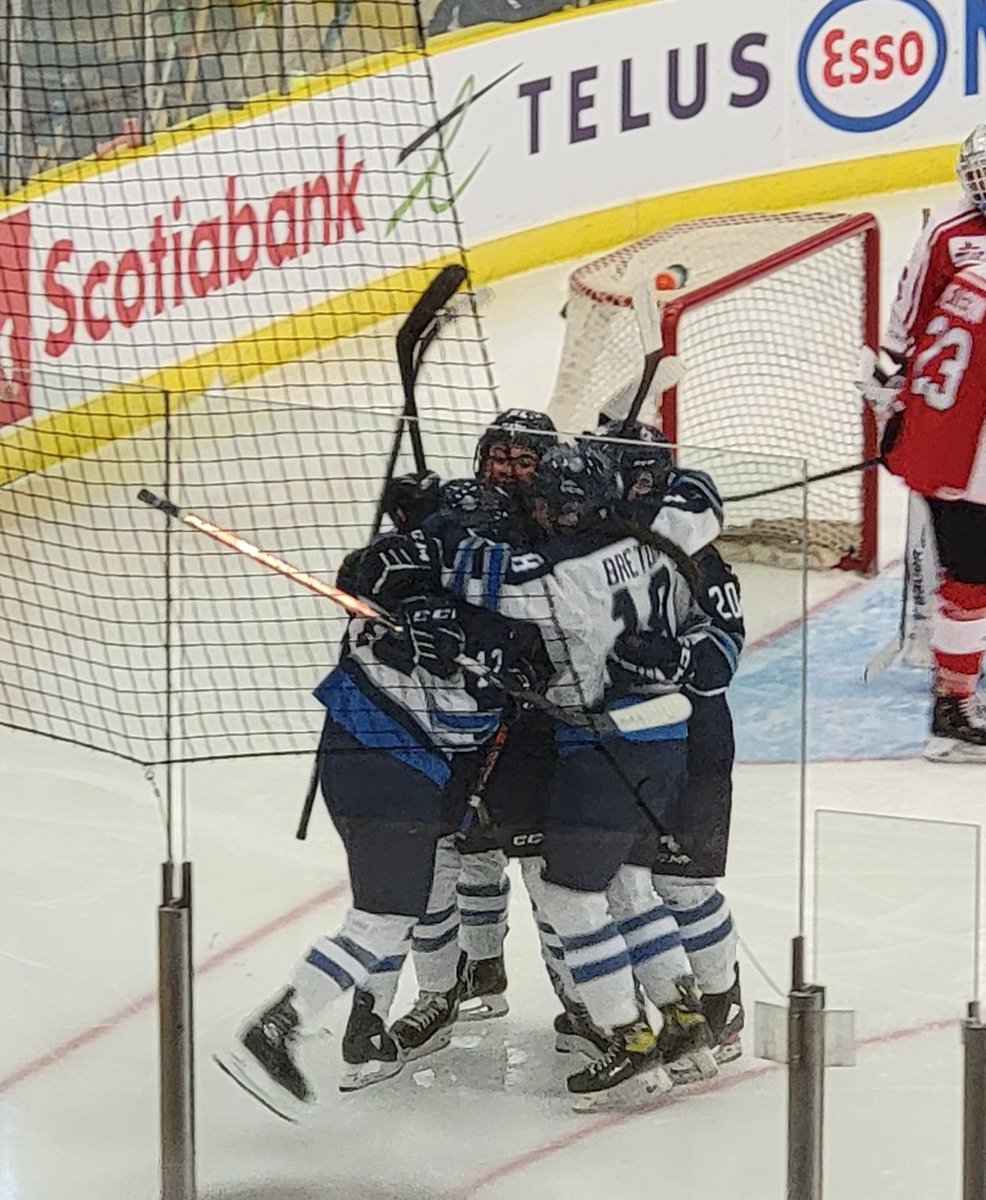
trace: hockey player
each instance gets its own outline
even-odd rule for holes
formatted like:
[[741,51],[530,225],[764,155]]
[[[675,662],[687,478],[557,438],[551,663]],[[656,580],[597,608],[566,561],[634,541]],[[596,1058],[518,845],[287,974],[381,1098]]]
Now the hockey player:
[[[324,1014],[332,1002],[354,986],[366,990],[373,975],[396,974],[409,948],[412,926],[429,907],[438,839],[447,831],[443,792],[454,755],[479,748],[499,726],[506,697],[491,679],[464,674],[457,660],[462,652],[486,659],[495,648],[501,668],[536,686],[548,667],[536,630],[451,601],[437,592],[437,581],[414,536],[392,535],[369,546],[359,564],[359,592],[400,615],[401,630],[393,634],[365,621],[352,622],[347,652],[314,693],[328,710],[319,749],[322,794],[347,852],[354,903],[335,935],[318,938],[295,968],[286,986],[241,1030],[229,1052],[215,1056],[225,1073],[277,1114],[291,1120],[315,1097],[298,1061],[299,1039],[322,1029]],[[400,1069],[402,1055],[378,1014],[368,1012],[367,1023],[349,1056],[351,1064],[360,1048],[381,1073]]]
[[[986,264],[963,268],[937,297],[924,330],[917,336],[898,397],[900,411],[890,420],[884,440],[884,459],[888,468],[928,502],[941,569],[932,626],[932,649],[935,664],[933,714],[925,755],[931,761],[986,762],[986,709],[976,694],[986,642],[986,355]],[[986,149],[980,170],[986,170]]]
[[[918,580],[940,568],[937,590],[927,617],[920,611],[921,599],[913,595],[911,629],[905,631],[911,652],[919,647],[920,629],[927,626],[934,672],[932,728],[925,755],[933,760],[978,757],[964,746],[975,745],[976,704],[974,698],[977,681],[968,676],[977,653],[966,648],[975,641],[974,631],[984,608],[975,580],[981,572],[969,561],[956,562],[956,538],[966,541],[969,531],[956,534],[955,509],[942,510],[938,502],[958,498],[954,487],[946,495],[938,489],[936,480],[925,477],[922,486],[913,486],[908,519],[908,556],[919,560]],[[936,365],[932,357],[916,370],[916,359],[928,345],[930,325],[949,284],[963,272],[986,265],[986,125],[977,126],[958,150],[957,171],[964,198],[931,216],[903,272],[887,331],[886,348],[894,364],[890,369],[877,368],[861,389],[884,431],[885,450],[899,423],[895,416],[905,404],[912,411],[907,423],[912,431],[917,427],[913,405],[905,390],[909,374],[923,379]],[[938,536],[943,520],[949,525],[949,563],[935,561],[935,552],[920,549]],[[950,429],[948,436],[972,437],[968,452],[973,453],[979,428]],[[910,484],[898,453],[894,470]],[[936,499],[929,512],[923,499],[928,497]],[[917,446],[909,436],[908,446]],[[929,523],[935,538],[927,533]]]
[[975,128],[960,148],[957,164],[957,175],[963,191],[963,198],[934,213],[928,221],[903,271],[890,316],[885,346],[899,366],[910,358],[932,315],[932,310],[947,284],[964,268],[986,263],[986,124]]
[[[664,539],[645,530],[635,531],[611,514],[618,495],[612,466],[592,450],[558,445],[541,459],[528,492],[532,513],[545,532],[545,540],[524,554],[507,555],[500,547],[474,539],[443,549],[443,580],[453,593],[538,624],[559,674],[548,696],[563,705],[592,709],[602,701],[607,682],[606,657],[628,624],[668,623],[671,633],[690,605],[688,579],[694,571],[687,557]],[[612,920],[607,892],[644,822],[642,810],[659,809],[665,791],[676,787],[685,772],[685,724],[619,740],[619,765],[597,737],[567,726],[556,733],[560,755],[549,796],[543,847],[544,870],[524,873],[539,912],[557,933],[574,987],[606,1042],[601,1058],[568,1078],[570,1092],[589,1099],[640,1078],[650,1087],[662,1086],[664,1053],[667,1048],[639,1010],[627,940]],[[662,742],[661,771],[655,771],[655,750],[651,745],[646,771],[639,768],[645,757],[635,747]]]

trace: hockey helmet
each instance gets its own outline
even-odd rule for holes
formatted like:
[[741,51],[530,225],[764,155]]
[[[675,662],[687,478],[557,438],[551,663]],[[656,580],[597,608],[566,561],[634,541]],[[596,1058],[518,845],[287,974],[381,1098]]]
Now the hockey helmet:
[[986,214],[986,124],[980,124],[973,130],[960,147],[956,168],[957,175],[969,203],[981,212]]
[[509,497],[498,488],[489,486],[474,478],[452,479],[441,486],[439,491],[437,517],[457,519],[464,528],[483,537],[496,538],[500,536],[510,513]]
[[640,421],[633,422],[628,426],[620,419],[602,417],[595,437],[612,439],[599,445],[599,451],[611,460],[620,473],[624,497],[629,501],[655,498],[662,493],[673,464],[670,442],[661,431]]
[[571,533],[591,527],[605,517],[619,498],[620,491],[618,476],[611,463],[596,449],[584,444],[576,446],[560,443],[545,452],[538,465],[527,493],[534,518],[544,528],[553,533]]
[[479,439],[474,464],[475,473],[483,482],[501,487],[527,486],[539,460],[545,450],[557,444],[556,427],[547,414],[531,410],[512,408],[498,415]]

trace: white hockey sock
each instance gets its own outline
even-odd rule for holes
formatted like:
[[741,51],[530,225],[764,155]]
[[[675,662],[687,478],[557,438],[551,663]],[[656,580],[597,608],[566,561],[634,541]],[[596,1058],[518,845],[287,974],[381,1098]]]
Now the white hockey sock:
[[460,922],[459,943],[470,959],[482,959],[498,957],[502,952],[507,926],[510,885],[506,872],[507,860],[502,851],[494,850],[479,853],[462,855],[457,891]]
[[370,969],[367,981],[366,988],[373,996],[373,1010],[385,1023],[389,1022],[390,1011],[398,988],[401,970],[406,959],[406,953],[381,960]]
[[626,944],[610,915],[605,894],[578,892],[549,883],[540,878],[529,883],[534,900],[547,923],[557,931],[576,994],[597,1026],[606,1031],[635,1021],[639,1015],[629,954]]
[[412,940],[413,959],[419,991],[444,993],[452,989],[456,982],[459,953],[460,919],[456,901],[456,887],[461,867],[461,857],[451,837],[444,837],[437,842],[434,874],[426,913],[414,928]]
[[655,887],[675,916],[680,927],[683,945],[691,963],[692,971],[703,993],[721,993],[729,990],[734,981],[737,952],[737,937],[728,902],[718,888],[715,880],[689,879],[655,875]]
[[543,860],[539,858],[529,857],[520,860],[522,878],[529,894],[531,907],[538,933],[542,959],[553,989],[562,1002],[580,1003],[578,996],[565,961],[561,940],[557,932],[538,907],[531,893],[532,881],[535,892],[539,886]]
[[607,891],[611,912],[628,946],[633,972],[651,1001],[658,1007],[677,1001],[680,995],[674,980],[692,973],[693,969],[682,943],[682,938],[675,915],[655,892],[651,873],[648,868],[624,865],[619,871]]
[[324,1012],[338,997],[353,987],[367,988],[371,970],[376,966],[403,959],[408,950],[413,920],[406,916],[373,914],[350,908],[337,934],[318,938],[301,962],[296,966],[291,982],[295,990],[295,1004],[305,1033],[319,1030]]

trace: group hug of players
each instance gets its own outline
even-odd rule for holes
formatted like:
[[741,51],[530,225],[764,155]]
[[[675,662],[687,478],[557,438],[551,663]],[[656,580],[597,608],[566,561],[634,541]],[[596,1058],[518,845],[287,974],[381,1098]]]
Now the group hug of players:
[[[456,1021],[506,1013],[507,859],[518,856],[541,942],[544,967],[562,1007],[554,1022],[556,1048],[575,1057],[566,1085],[577,1107],[589,1108],[707,1077],[739,1052],[742,1020],[733,920],[717,881],[724,874],[730,817],[733,735],[726,695],[745,637],[738,580],[711,544],[721,531],[721,503],[707,475],[675,468],[664,437],[645,425],[616,423],[596,436],[564,442],[544,414],[510,409],[478,441],[474,477],[441,483],[434,475],[394,480],[386,506],[396,529],[347,557],[337,583],[393,616],[399,632],[364,619],[351,620],[338,665],[315,690],[327,713],[318,753],[321,792],[347,854],[353,901],[339,930],[314,942],[283,987],[216,1060],[225,1071],[277,1114],[294,1120],[315,1098],[302,1064],[305,1036],[325,1029],[327,1009],[346,991],[354,994],[342,1045],[344,1091],[395,1076],[407,1062],[447,1046]],[[666,722],[625,733],[600,731],[565,715],[612,712],[672,694],[689,697]],[[419,994],[407,1013],[391,1016],[400,972],[411,955]],[[551,712],[515,699],[517,685],[550,701]],[[460,656],[480,661],[490,674],[463,671]]]
[[[661,436],[645,426],[602,428],[599,437],[563,443],[542,414],[511,410],[479,440],[474,478],[445,482],[429,476],[395,481],[388,507],[396,529],[347,559],[338,584],[390,612],[399,629],[352,620],[338,665],[315,691],[327,714],[319,750],[320,788],[348,857],[354,903],[336,934],[316,939],[283,987],[216,1060],[230,1076],[279,1115],[294,1119],[315,1097],[301,1065],[304,1037],[324,1029],[326,1010],[346,991],[354,994],[342,1045],[345,1091],[392,1077],[410,1060],[447,1046],[455,1020],[506,1012],[507,857],[520,857],[548,976],[563,1009],[554,1020],[557,1050],[583,1055],[566,1082],[578,1108],[707,1076],[738,1052],[742,1020],[733,921],[717,882],[724,874],[730,815],[733,738],[726,693],[744,641],[739,584],[712,544],[721,529],[721,506],[711,479],[675,467]],[[986,643],[986,126],[978,127],[961,148],[957,169],[966,200],[930,221],[904,273],[886,341],[894,365],[861,384],[883,427],[883,462],[927,503],[940,566],[931,626],[935,694],[926,756],[938,761],[986,762],[986,709],[977,693]],[[603,713],[673,692],[690,698],[690,718],[625,734],[600,734],[557,713]],[[399,974],[410,953],[420,993],[408,1012],[391,1018]],[[513,700],[506,682],[540,693],[556,707],[554,715]],[[481,678],[462,669],[465,654],[493,672]]]

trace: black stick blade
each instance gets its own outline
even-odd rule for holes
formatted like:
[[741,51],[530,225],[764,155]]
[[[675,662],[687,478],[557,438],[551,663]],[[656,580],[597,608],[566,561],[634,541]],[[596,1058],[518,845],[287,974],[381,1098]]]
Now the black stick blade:
[[146,488],[139,491],[137,497],[138,500],[152,507],[156,508],[170,516],[175,517],[179,516],[179,511],[178,506],[165,498],[156,495]]

